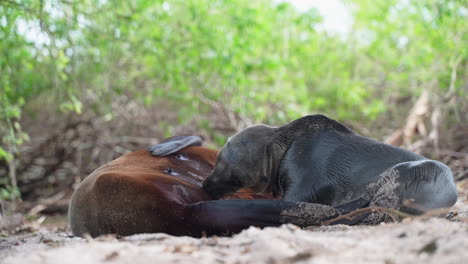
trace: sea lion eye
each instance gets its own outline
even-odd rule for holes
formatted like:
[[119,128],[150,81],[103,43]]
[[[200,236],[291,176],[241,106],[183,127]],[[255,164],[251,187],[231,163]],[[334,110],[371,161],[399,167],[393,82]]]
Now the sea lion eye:
[[182,154],[178,153],[176,153],[175,156],[175,158],[180,160],[184,159],[184,156]]
[[166,168],[162,171],[164,171],[164,173],[172,175],[174,175],[177,173],[171,168]]

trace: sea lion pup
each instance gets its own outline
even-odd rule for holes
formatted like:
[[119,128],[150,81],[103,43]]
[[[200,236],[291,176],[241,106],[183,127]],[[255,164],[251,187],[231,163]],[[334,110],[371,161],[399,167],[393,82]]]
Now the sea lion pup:
[[335,206],[366,196],[371,200],[371,205],[393,208],[409,214],[420,214],[437,208],[450,208],[456,201],[458,195],[451,171],[446,165],[438,161],[428,159],[407,150],[386,144],[357,134],[344,125],[324,115],[308,115],[279,127],[272,127],[264,125],[254,125],[236,134],[219,152],[215,168],[203,183],[203,189],[214,198],[220,198],[241,188],[249,187],[259,192],[272,191],[274,195],[286,201],[300,201]]

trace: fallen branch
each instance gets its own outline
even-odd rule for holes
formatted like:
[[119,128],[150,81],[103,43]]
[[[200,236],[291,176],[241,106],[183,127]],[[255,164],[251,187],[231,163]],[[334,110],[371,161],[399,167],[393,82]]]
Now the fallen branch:
[[439,216],[447,214],[449,210],[445,208],[436,209],[428,211],[421,215],[413,215],[402,212],[396,209],[381,207],[369,207],[365,208],[362,208],[340,216],[334,218],[321,223],[320,226],[326,226],[331,224],[339,220],[352,220],[354,216],[360,215],[364,213],[382,212],[385,213],[392,218],[393,223],[399,220],[395,216],[401,217],[402,219],[407,218],[414,220],[426,220],[430,218],[435,216]]
[[393,221],[397,221],[395,215],[399,216],[403,218],[411,217],[411,215],[401,212],[395,209],[380,207],[368,207],[364,208],[358,209],[349,213],[342,215],[339,216],[321,223],[321,226],[324,226],[329,225],[339,220],[352,220],[354,216],[364,213],[382,212],[385,213],[391,217]]
[[42,201],[37,205],[35,206],[30,210],[29,209],[28,215],[35,215],[43,211],[65,197],[65,192],[62,191],[54,195],[53,196]]

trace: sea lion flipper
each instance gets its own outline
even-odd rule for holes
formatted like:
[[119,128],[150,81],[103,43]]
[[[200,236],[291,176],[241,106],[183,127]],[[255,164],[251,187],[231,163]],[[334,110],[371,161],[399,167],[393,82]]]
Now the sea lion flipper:
[[326,221],[326,225],[336,225],[340,224],[345,225],[355,225],[359,223],[373,213],[372,209],[367,211],[364,211],[357,213],[352,216],[343,217],[345,216],[345,215]]
[[338,210],[326,205],[292,201],[265,199],[250,200],[236,199],[230,200],[215,200],[199,202],[185,206],[184,213],[187,225],[192,229],[197,230],[203,230],[208,234],[231,234],[236,233],[251,226],[260,227],[278,226],[290,223],[303,227],[319,225],[327,220],[336,218],[340,216]]
[[361,208],[366,207],[368,206],[371,200],[369,196],[365,195],[364,196],[346,203],[342,204],[333,208],[337,209],[341,214],[346,214]]
[[199,136],[175,136],[165,140],[160,143],[149,148],[149,150],[153,156],[166,156],[175,153],[180,150],[187,147],[194,146],[201,146],[203,139]]

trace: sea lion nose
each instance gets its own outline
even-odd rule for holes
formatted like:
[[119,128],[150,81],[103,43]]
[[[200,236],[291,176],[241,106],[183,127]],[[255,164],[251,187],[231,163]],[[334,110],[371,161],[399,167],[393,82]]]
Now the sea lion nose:
[[215,184],[213,184],[213,181],[209,180],[205,180],[203,183],[202,187],[203,191],[204,191],[213,198],[216,199],[220,198],[219,197],[219,193],[217,193],[216,189],[217,189]]
[[212,174],[203,182],[202,189],[213,198],[216,199],[222,198],[226,193],[226,192],[230,192],[226,189],[229,189],[220,178],[215,175]]

